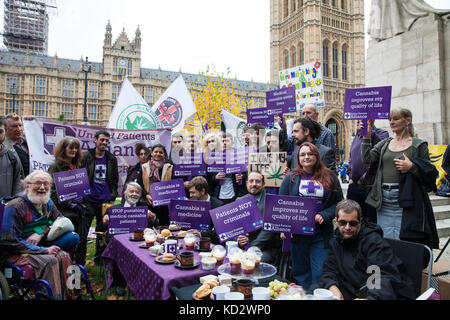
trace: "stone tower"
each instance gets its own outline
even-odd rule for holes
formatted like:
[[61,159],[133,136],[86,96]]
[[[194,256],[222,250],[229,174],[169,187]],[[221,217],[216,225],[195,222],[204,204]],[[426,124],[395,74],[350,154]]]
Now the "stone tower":
[[350,88],[364,87],[365,79],[364,9],[364,0],[271,0],[270,18],[271,83],[278,84],[278,71],[297,66],[320,59],[323,65],[324,76],[325,108],[320,111],[320,121],[335,133],[337,144],[336,150],[344,149],[346,156],[342,160],[348,159],[348,154],[350,147],[353,128],[354,123],[342,121],[342,117],[345,94],[345,89]]
[[133,41],[130,41],[124,29],[122,31],[114,43],[112,40],[112,28],[110,22],[108,22],[104,39],[103,54],[103,69],[104,74],[110,74],[115,78],[112,80],[121,80],[125,74],[130,78],[140,78],[141,62],[141,33],[138,26]]

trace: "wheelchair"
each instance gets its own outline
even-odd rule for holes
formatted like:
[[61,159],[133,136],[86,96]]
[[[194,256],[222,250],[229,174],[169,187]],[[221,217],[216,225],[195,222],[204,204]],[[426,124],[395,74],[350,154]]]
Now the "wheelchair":
[[[44,279],[37,278],[34,269],[31,265],[27,265],[20,267],[6,261],[6,257],[4,254],[0,260],[0,300],[55,300],[50,284]],[[80,278],[80,285],[82,283],[93,300],[95,300],[95,296],[87,273],[85,269],[82,265],[76,264],[74,266],[78,267]],[[74,300],[82,300],[83,296],[82,292],[81,288],[74,288],[71,292]],[[0,241],[0,250],[4,249],[5,253],[7,249],[11,249],[11,245],[5,243]],[[76,268],[72,268],[72,276],[77,272]]]

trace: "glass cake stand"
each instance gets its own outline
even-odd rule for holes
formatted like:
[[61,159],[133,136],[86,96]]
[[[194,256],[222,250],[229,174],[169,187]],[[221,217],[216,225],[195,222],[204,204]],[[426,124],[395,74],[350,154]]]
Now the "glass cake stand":
[[230,263],[225,263],[218,268],[218,273],[222,275],[227,275],[234,279],[240,280],[241,279],[245,279],[252,280],[256,284],[258,284],[260,279],[268,278],[274,276],[278,270],[274,266],[266,263],[262,263],[255,269],[253,274],[244,274],[241,268],[238,272],[231,272],[231,267]]

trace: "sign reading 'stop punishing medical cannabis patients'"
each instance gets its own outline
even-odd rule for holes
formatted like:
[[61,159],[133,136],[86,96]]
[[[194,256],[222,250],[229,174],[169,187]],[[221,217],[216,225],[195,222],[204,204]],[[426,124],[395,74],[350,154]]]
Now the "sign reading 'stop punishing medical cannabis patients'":
[[390,110],[391,106],[392,86],[387,86],[385,87],[359,88],[357,89],[347,89],[345,95],[344,116],[344,120],[357,120],[380,119],[389,119]]

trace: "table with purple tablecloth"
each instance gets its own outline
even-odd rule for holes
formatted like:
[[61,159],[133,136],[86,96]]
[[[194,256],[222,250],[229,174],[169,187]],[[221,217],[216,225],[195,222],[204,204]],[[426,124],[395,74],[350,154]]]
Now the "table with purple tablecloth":
[[[113,275],[114,267],[118,269],[137,300],[166,300],[171,298],[170,287],[183,287],[199,283],[199,278],[206,275],[211,274],[218,275],[217,267],[213,270],[208,271],[202,270],[201,265],[194,269],[182,269],[176,268],[174,264],[164,265],[155,262],[155,257],[150,255],[149,250],[140,248],[138,246],[144,242],[129,241],[131,234],[115,235],[110,241],[102,255],[109,270],[107,285],[107,290],[110,288],[114,280]],[[199,260],[199,252],[194,251],[194,260]],[[187,250],[180,250],[182,252]]]

